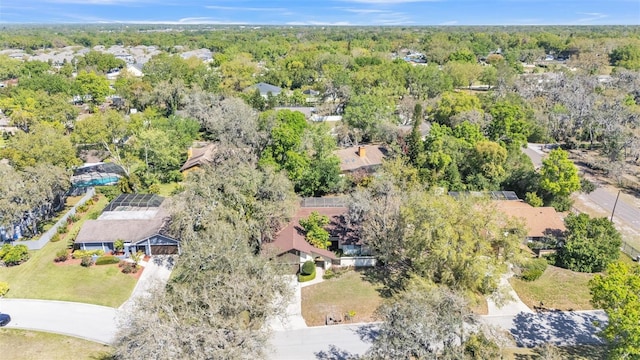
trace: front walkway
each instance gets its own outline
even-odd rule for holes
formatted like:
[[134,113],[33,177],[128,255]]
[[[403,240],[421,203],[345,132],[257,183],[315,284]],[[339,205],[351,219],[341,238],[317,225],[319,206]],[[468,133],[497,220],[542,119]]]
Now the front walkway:
[[323,281],[324,269],[316,267],[316,278],[310,281],[301,283],[297,282],[297,276],[291,276],[290,281],[292,292],[291,300],[288,302],[287,307],[284,313],[281,317],[272,319],[268,321],[268,327],[275,331],[287,331],[291,330],[304,329],[308,328],[302,314],[302,298],[301,291],[302,287],[310,286],[319,283]]
[[488,309],[488,316],[515,316],[521,313],[534,313],[519,297],[509,282],[508,279],[513,276],[513,272],[510,270],[500,278],[498,286],[497,297],[502,297],[505,299],[498,299],[494,296],[487,297]]

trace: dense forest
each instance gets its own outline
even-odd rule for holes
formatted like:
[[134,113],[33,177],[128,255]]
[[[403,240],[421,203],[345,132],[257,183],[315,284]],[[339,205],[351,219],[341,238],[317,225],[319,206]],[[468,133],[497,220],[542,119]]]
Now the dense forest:
[[[0,102],[3,136],[0,145],[0,172],[5,186],[0,187],[0,226],[15,224],[41,203],[50,203],[70,183],[65,179],[81,164],[95,160],[116,163],[124,171],[115,191],[157,193],[161,184],[174,184],[174,213],[171,230],[184,241],[185,253],[166,291],[131,320],[133,330],[123,332],[117,351],[120,356],[172,358],[198,353],[208,341],[228,358],[243,358],[248,353],[263,354],[264,334],[254,334],[276,310],[275,299],[287,289],[260,254],[289,217],[296,196],[350,195],[350,215],[358,232],[380,250],[386,266],[385,285],[391,294],[402,291],[407,304],[423,297],[425,289],[416,276],[456,291],[490,295],[507,262],[516,258],[521,227],[498,219],[485,205],[440,197],[441,190],[458,191],[512,190],[533,206],[552,206],[563,212],[571,208],[571,193],[593,188],[578,172],[566,151],[580,148],[589,153],[588,165],[619,181],[638,180],[634,169],[640,157],[640,27],[623,26],[589,27],[300,27],[177,26],[170,28],[107,25],[103,26],[5,27],[0,34]],[[337,148],[378,143],[388,150],[378,175],[367,172],[341,174]],[[194,140],[217,146],[209,168],[186,176],[179,171]],[[531,142],[555,145],[538,170],[521,149]],[[447,292],[428,296],[431,303],[459,307],[458,295]],[[339,122],[311,121],[294,108],[311,107],[314,116],[341,116]],[[150,354],[141,344],[151,341],[168,342],[171,352]],[[282,91],[263,93],[255,86],[262,82]],[[382,315],[394,316],[408,309],[389,306]],[[453,244],[461,250],[456,254],[437,251]],[[234,286],[242,284],[245,297],[234,296]],[[141,77],[130,67],[141,66]]]

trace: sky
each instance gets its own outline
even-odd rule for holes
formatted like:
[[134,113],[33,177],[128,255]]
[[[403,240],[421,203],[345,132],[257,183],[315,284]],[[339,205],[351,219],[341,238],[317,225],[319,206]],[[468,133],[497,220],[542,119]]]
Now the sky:
[[271,0],[56,0],[0,0],[0,23],[59,24],[69,23],[88,24],[104,23],[159,24],[232,24],[255,25],[372,25],[405,26],[434,25],[640,25],[640,0]]

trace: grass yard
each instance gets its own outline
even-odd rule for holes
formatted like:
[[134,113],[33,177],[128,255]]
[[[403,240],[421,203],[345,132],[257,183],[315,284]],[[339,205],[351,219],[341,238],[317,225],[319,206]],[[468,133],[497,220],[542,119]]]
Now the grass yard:
[[341,316],[351,311],[356,312],[352,322],[370,322],[375,320],[374,313],[377,308],[383,301],[377,290],[377,287],[363,279],[363,273],[356,271],[349,271],[336,278],[326,280],[321,283],[302,288],[302,314],[308,326],[316,326],[325,325],[325,319],[326,315]]
[[[570,346],[556,347],[556,349],[560,359],[581,360],[603,360],[607,359],[607,350],[605,346],[589,345],[580,345],[578,346]],[[503,359],[526,360],[537,360],[541,358],[540,349],[524,348],[507,348],[502,351]]]
[[116,265],[105,265],[86,268],[79,265],[62,265],[54,263],[53,259],[58,251],[67,248],[69,234],[79,230],[82,224],[90,213],[101,210],[107,205],[107,200],[103,197],[82,215],[82,219],[73,224],[64,238],[57,242],[50,242],[40,250],[31,252],[31,258],[26,262],[17,266],[0,268],[0,280],[9,283],[10,289],[5,298],[22,298],[55,300],[79,302],[115,307],[119,306],[128,299],[137,281],[133,276],[121,273]]
[[3,359],[26,360],[38,360],[42,359],[57,360],[75,359],[98,360],[107,359],[112,349],[108,346],[93,342],[73,337],[43,332],[12,329],[0,329],[0,354]]
[[532,309],[542,301],[545,307],[563,310],[573,309],[574,310],[588,310],[593,309],[590,303],[591,296],[589,292],[588,281],[595,275],[584,273],[579,273],[549,265],[542,276],[535,281],[529,282],[514,278],[509,279],[511,284],[523,302]]
[[182,184],[178,182],[171,182],[173,183],[162,184],[158,184],[160,188],[160,191],[158,195],[165,197],[169,197],[176,188],[178,186]]

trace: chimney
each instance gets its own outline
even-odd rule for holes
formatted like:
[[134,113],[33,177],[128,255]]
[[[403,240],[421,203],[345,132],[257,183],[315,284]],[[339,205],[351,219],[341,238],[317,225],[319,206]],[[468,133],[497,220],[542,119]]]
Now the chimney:
[[358,149],[358,154],[360,158],[362,158],[366,157],[366,151],[364,146],[359,146]]

